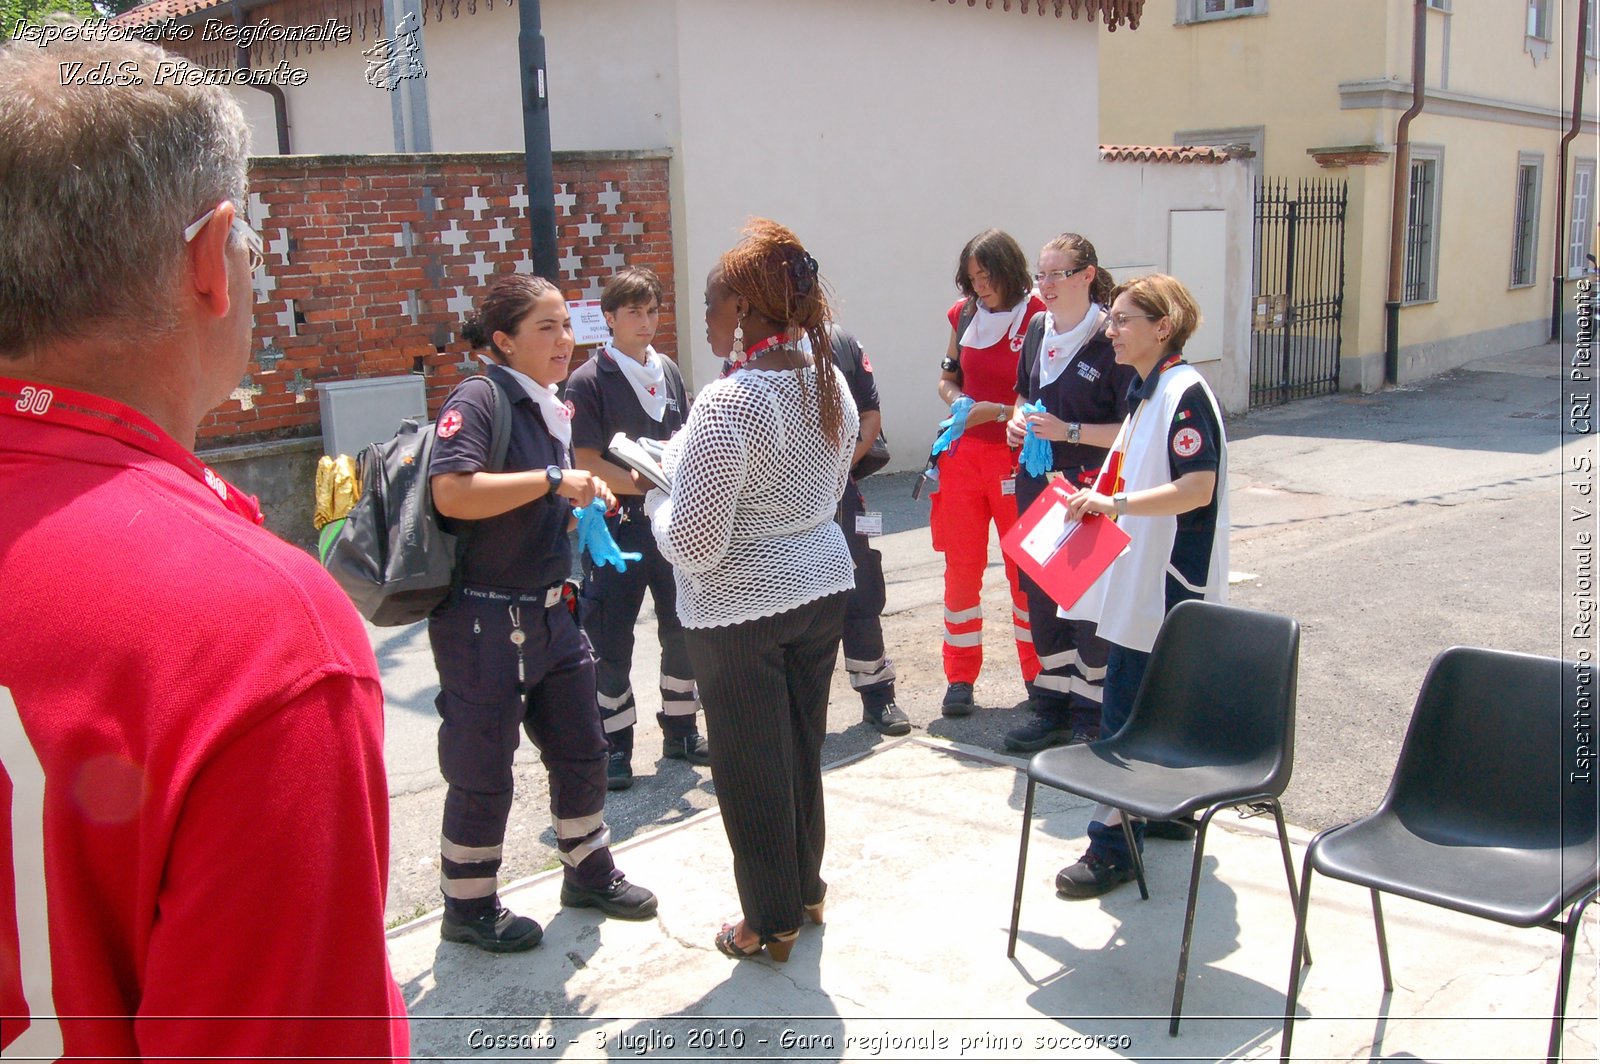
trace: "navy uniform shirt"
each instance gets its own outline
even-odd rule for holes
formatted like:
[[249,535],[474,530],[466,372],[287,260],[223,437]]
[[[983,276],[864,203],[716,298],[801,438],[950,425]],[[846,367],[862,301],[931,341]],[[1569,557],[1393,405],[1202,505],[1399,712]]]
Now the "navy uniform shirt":
[[[1028,403],[1043,399],[1046,411],[1064,421],[1082,424],[1120,424],[1128,412],[1128,392],[1137,375],[1133,369],[1116,363],[1114,350],[1103,329],[1092,335],[1060,375],[1047,386],[1040,386],[1040,367],[1046,315],[1037,315],[1029,325],[1019,363],[1016,394]],[[1098,469],[1105,457],[1106,449],[1083,443],[1052,442],[1052,470]]]
[[[475,521],[445,520],[447,530],[470,537],[455,579],[462,584],[510,590],[534,590],[558,584],[568,576],[571,566],[567,527],[573,509],[567,501],[548,495],[497,516]],[[510,438],[504,469],[488,470],[493,426],[494,395],[487,381],[467,380],[453,391],[440,410],[429,474],[542,470],[551,465],[567,468],[572,464],[560,444],[546,429],[542,413],[520,385],[508,374],[492,365],[485,368],[513,402]]]
[[573,410],[572,443],[574,448],[593,448],[614,464],[624,465],[609,453],[609,443],[618,431],[633,439],[645,438],[665,440],[682,427],[687,415],[687,403],[680,370],[672,360],[661,355],[664,371],[663,387],[667,389],[667,405],[661,421],[654,420],[643,408],[628,378],[609,352],[602,348],[591,359],[573,371],[566,385],[565,395]]
[[844,376],[859,413],[880,410],[880,400],[870,363],[858,340],[845,330],[830,326],[830,343],[833,360]]
[[[1186,473],[1198,471],[1215,471],[1219,468],[1222,432],[1203,384],[1196,383],[1187,390],[1180,400],[1166,433],[1169,470],[1174,481]],[[1173,566],[1192,584],[1202,587],[1206,584],[1215,536],[1219,501],[1215,490],[1208,504],[1176,516],[1177,528],[1171,558]],[[1178,362],[1170,356],[1144,381],[1136,379],[1128,394],[1130,412],[1135,411],[1141,403],[1155,395],[1162,370]],[[1167,581],[1167,607],[1169,611],[1180,600],[1199,597],[1169,577]]]

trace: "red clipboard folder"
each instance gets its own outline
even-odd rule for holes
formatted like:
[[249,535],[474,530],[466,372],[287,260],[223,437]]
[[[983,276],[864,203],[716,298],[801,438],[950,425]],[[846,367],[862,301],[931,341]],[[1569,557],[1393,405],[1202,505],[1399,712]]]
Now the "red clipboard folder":
[[1079,522],[1066,518],[1066,502],[1075,490],[1065,477],[1051,481],[1047,488],[1001,539],[1001,549],[1061,607],[1071,607],[1123,552],[1131,541],[1128,533],[1109,517],[1092,513]]

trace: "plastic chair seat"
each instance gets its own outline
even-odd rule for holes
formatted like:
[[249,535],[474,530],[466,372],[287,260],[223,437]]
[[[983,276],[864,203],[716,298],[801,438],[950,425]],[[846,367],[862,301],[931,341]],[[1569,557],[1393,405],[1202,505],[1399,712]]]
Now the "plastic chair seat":
[[1166,764],[1160,762],[1175,760],[1167,749],[1144,752],[1114,738],[1086,745],[1053,748],[1036,755],[1029,767],[1030,779],[1153,820],[1168,820],[1187,815],[1207,806],[1242,800],[1283,790],[1275,778],[1282,764],[1278,757],[1263,757],[1241,764]]
[[1529,848],[1475,843],[1457,838],[1431,839],[1406,827],[1396,815],[1379,813],[1326,833],[1312,855],[1312,867],[1322,875],[1516,927],[1542,926],[1560,913],[1589,888],[1594,861],[1593,846]]

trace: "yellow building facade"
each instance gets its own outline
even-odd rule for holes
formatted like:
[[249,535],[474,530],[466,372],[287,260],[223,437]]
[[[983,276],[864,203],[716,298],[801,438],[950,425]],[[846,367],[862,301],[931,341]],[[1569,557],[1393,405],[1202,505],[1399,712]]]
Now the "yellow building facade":
[[[1579,134],[1570,144],[1564,202],[1557,212],[1559,144],[1570,123],[1578,48],[1578,0],[1427,0],[1424,108],[1412,122],[1405,218],[1405,287],[1399,321],[1398,381],[1414,380],[1492,353],[1538,344],[1550,337],[1553,297],[1559,284],[1569,331],[1576,284],[1595,246],[1597,130],[1595,29],[1585,40],[1583,104]],[[1257,175],[1272,179],[1343,179],[1350,184],[1345,240],[1341,387],[1373,390],[1385,380],[1385,325],[1397,122],[1412,102],[1414,0],[1147,0],[1138,32],[1104,35],[1101,47],[1101,138],[1115,144],[1245,145]]]

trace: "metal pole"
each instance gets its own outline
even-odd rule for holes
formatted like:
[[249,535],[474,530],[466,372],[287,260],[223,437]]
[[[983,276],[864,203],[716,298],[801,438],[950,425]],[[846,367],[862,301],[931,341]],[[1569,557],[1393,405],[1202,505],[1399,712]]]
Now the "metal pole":
[[1411,107],[1399,118],[1396,135],[1388,279],[1388,295],[1386,303],[1385,382],[1391,385],[1398,383],[1399,361],[1399,321],[1403,295],[1403,243],[1406,229],[1410,160],[1409,125],[1423,109],[1425,97],[1426,21],[1426,0],[1414,0],[1413,62],[1412,66],[1413,100]]
[[549,119],[545,43],[542,34],[539,0],[517,0],[520,13],[519,49],[525,150],[526,186],[531,243],[530,251],[533,273],[560,285],[558,252],[556,241],[553,165]]
[[[1567,250],[1566,215],[1567,177],[1570,155],[1570,145],[1581,129],[1583,94],[1586,67],[1585,52],[1589,20],[1592,16],[1590,0],[1579,0],[1577,42],[1575,53],[1573,104],[1569,128],[1560,139],[1558,151],[1558,179],[1555,209],[1555,232],[1553,242],[1552,304],[1549,338],[1553,343],[1562,339],[1563,300]],[[1594,200],[1594,190],[1591,189],[1591,204]]]

